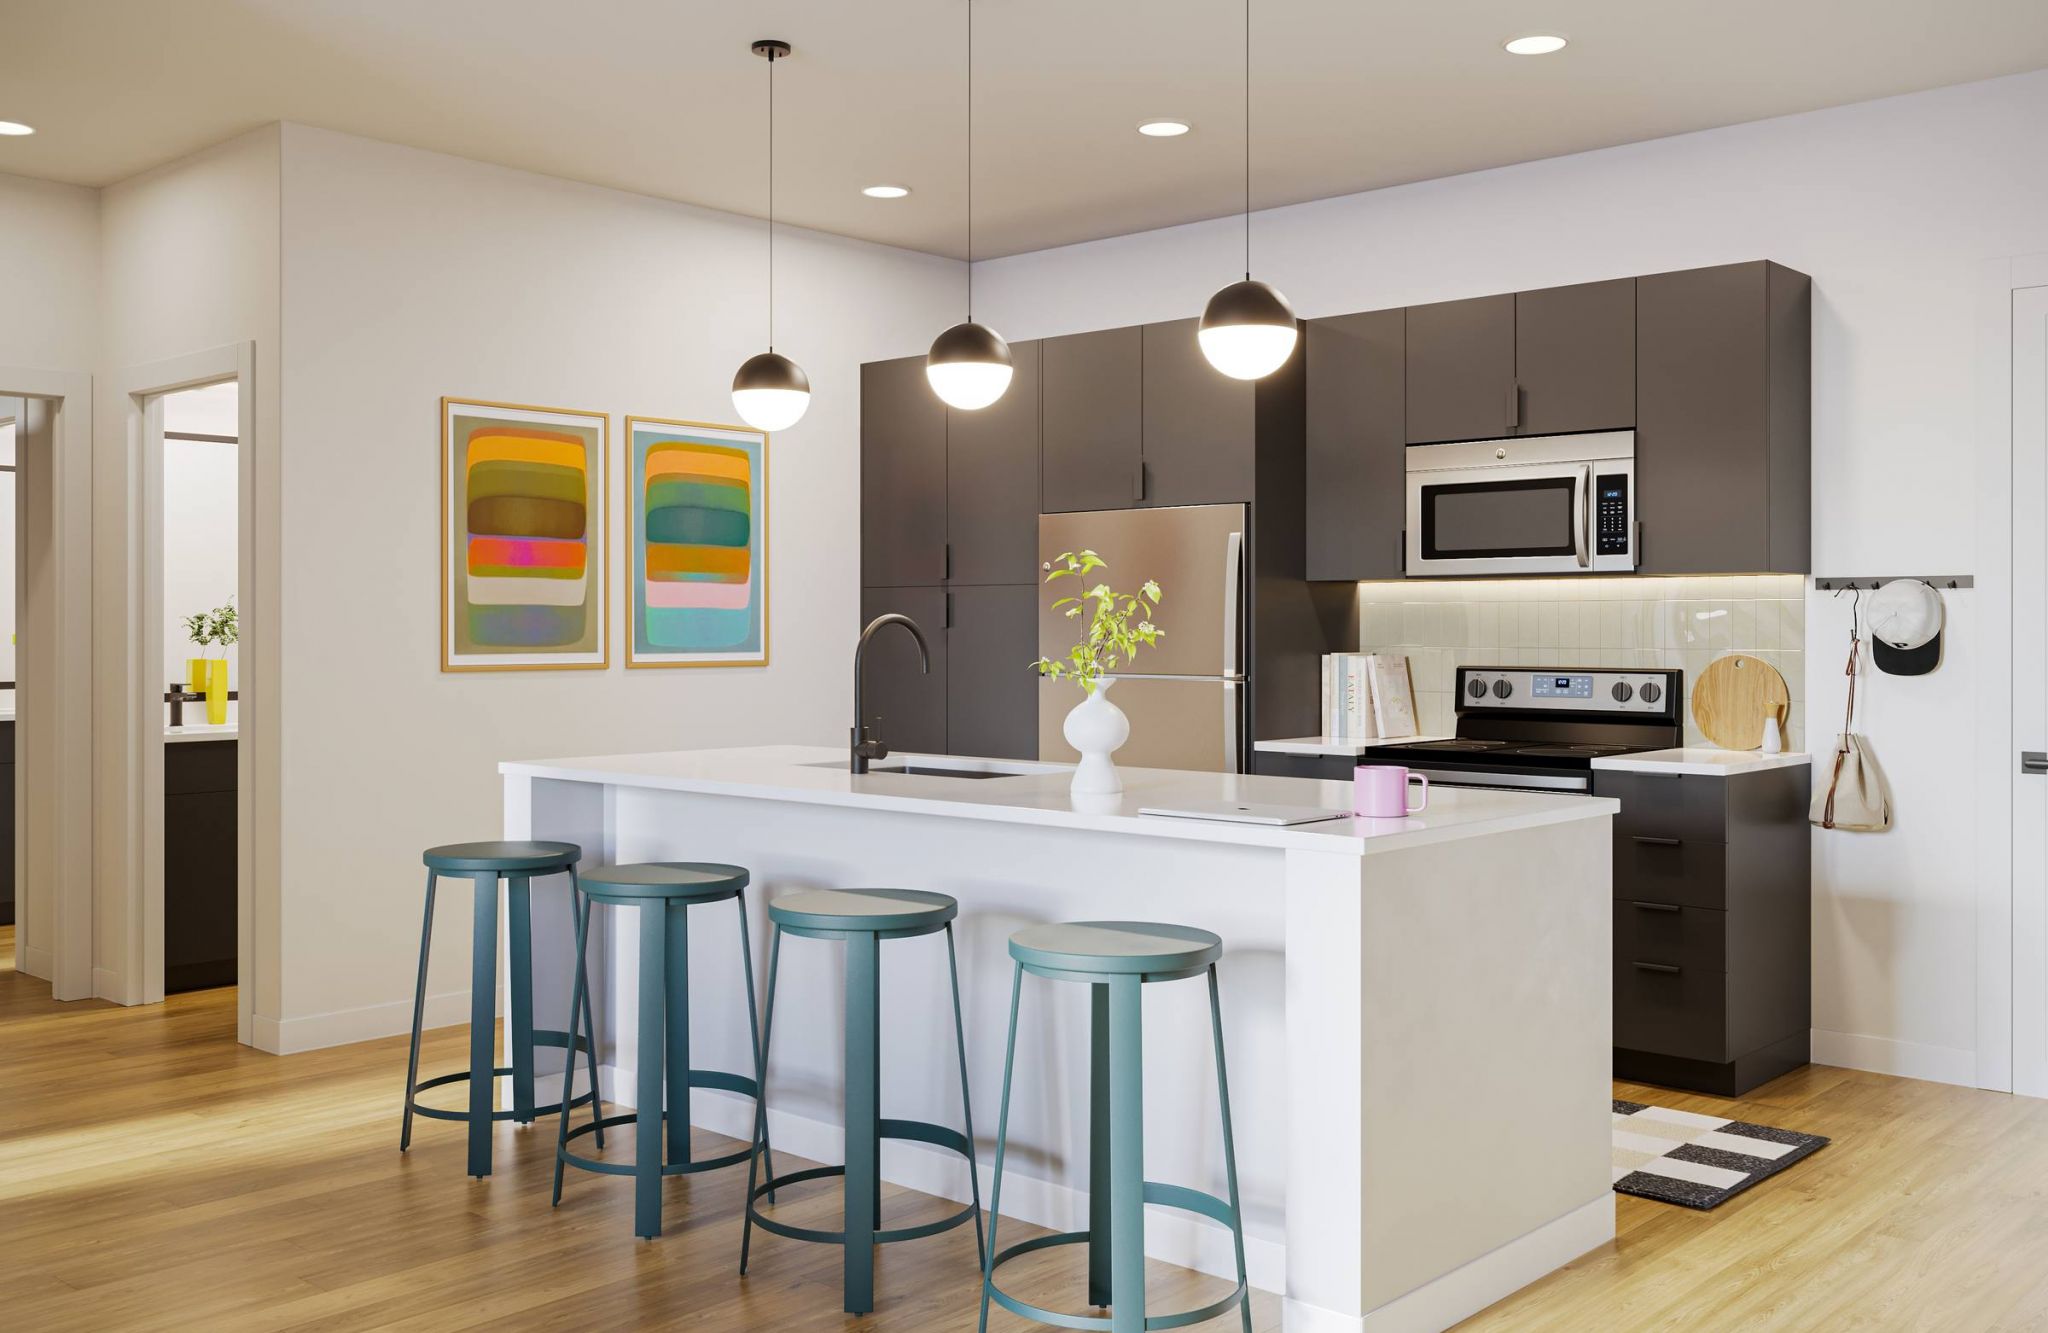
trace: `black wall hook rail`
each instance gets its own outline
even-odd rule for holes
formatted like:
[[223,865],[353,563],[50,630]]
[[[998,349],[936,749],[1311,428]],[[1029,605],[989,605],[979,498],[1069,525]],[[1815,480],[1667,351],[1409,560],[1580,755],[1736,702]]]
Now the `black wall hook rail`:
[[1974,588],[1974,577],[1967,575],[1944,575],[1938,576],[1918,575],[1914,576],[1885,576],[1881,577],[1859,576],[1851,578],[1817,576],[1813,579],[1815,590],[1836,592],[1850,589],[1874,590],[1886,583],[1901,578],[1916,578],[1941,591]]

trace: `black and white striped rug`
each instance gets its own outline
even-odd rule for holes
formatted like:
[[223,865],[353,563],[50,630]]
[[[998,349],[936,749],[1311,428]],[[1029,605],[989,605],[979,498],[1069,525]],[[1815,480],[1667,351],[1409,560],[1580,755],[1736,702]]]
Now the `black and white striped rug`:
[[1739,1192],[1809,1156],[1830,1141],[1825,1137],[1621,1100],[1612,1101],[1614,1190],[1700,1210],[1712,1209]]

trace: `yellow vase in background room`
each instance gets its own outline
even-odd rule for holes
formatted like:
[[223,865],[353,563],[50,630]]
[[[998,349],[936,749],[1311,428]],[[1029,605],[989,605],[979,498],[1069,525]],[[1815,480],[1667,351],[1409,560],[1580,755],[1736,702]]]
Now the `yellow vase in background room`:
[[188,658],[185,684],[188,692],[203,693],[208,687],[208,659],[204,657]]
[[[229,690],[228,664],[223,658],[204,662],[206,668],[205,683],[207,718],[210,725],[223,725],[227,720],[227,710]],[[200,665],[195,659],[194,665]]]

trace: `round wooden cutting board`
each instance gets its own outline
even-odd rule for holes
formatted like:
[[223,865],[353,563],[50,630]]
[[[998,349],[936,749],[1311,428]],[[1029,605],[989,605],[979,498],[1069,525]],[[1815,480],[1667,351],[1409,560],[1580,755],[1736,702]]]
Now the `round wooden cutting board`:
[[1691,704],[1694,719],[1708,739],[1723,749],[1742,751],[1757,749],[1761,745],[1765,719],[1778,716],[1782,728],[1790,696],[1782,675],[1768,663],[1751,655],[1731,654],[1711,662],[1694,685]]

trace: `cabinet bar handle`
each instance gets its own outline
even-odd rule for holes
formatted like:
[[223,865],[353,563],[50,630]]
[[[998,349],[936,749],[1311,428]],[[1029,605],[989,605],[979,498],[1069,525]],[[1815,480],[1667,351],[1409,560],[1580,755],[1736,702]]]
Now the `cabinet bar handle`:
[[1677,838],[1636,835],[1632,838],[1636,843],[1655,846],[1672,847],[1678,847],[1682,845],[1682,840]]
[[944,621],[943,628],[949,630],[954,627],[954,617],[953,610],[954,596],[952,590],[947,590],[944,595]]
[[1680,905],[1637,901],[1633,904],[1638,910],[1662,913],[1678,913],[1682,910]]
[[1133,473],[1133,493],[1132,497],[1134,501],[1144,501],[1146,486],[1145,464],[1141,461],[1135,465]]
[[1632,966],[1638,970],[1655,973],[1673,975],[1680,974],[1682,970],[1680,966],[1639,961],[1633,961]]
[[951,542],[945,542],[942,548],[942,581],[950,581],[952,575]]

